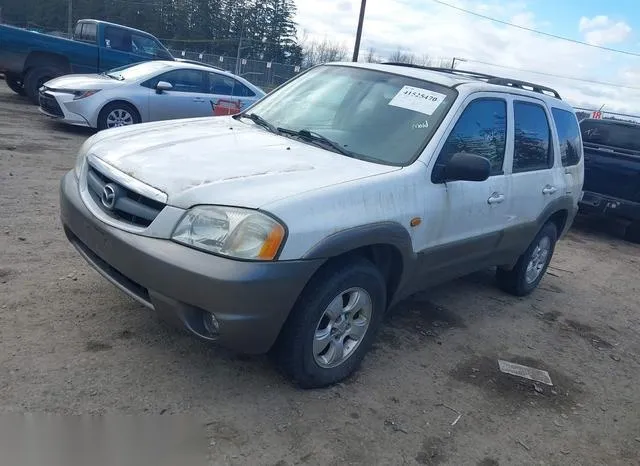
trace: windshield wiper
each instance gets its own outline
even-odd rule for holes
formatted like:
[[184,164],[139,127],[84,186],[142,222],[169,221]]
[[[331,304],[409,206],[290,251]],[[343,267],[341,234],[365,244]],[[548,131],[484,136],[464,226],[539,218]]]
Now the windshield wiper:
[[346,149],[338,143],[319,133],[304,129],[298,131],[280,127],[276,129],[278,132],[294,136],[310,142],[320,143],[331,148],[333,151],[349,157],[355,157],[354,153]]
[[243,113],[239,113],[232,116],[232,118],[238,120],[242,118],[246,118],[263,127],[272,132],[277,134],[279,132],[274,125],[265,120],[260,116],[254,113],[247,114]]

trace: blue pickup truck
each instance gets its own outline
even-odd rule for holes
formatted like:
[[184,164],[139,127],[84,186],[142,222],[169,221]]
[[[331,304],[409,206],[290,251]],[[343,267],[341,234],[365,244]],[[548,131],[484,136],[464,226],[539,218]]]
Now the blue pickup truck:
[[582,199],[580,203],[581,212],[618,221],[626,225],[626,238],[632,241],[640,242],[640,124],[632,122],[619,120],[585,119],[580,122],[584,149],[585,176]]
[[155,37],[143,31],[111,23],[89,19],[84,19],[77,22],[73,39],[68,39],[4,25],[0,25],[0,73],[4,74],[8,86],[17,93],[28,96],[34,103],[38,104],[38,91],[43,83],[58,76],[73,73],[96,73],[133,63],[155,59],[172,60],[172,55]]

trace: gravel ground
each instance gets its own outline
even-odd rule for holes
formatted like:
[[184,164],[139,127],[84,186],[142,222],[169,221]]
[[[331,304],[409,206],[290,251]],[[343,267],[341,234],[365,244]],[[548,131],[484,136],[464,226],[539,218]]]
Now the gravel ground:
[[[0,83],[0,412],[45,412],[63,414],[192,414],[208,437],[212,464],[249,465],[441,464],[460,465],[613,465],[640,464],[640,292],[640,248],[587,224],[577,226],[558,246],[550,271],[534,295],[520,300],[497,291],[490,271],[479,273],[423,293],[395,308],[360,372],[346,382],[330,389],[301,391],[280,376],[265,357],[247,357],[227,352],[162,325],[155,316],[106,282],[83,261],[65,239],[58,218],[58,181],[74,164],[75,152],[92,132],[56,125]],[[498,372],[497,359],[519,362],[549,371],[555,386],[534,386]]]

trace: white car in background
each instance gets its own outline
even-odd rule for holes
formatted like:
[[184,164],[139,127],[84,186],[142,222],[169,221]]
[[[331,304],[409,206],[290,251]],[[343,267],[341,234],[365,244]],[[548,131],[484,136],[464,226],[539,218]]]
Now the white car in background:
[[240,112],[265,95],[263,91],[241,77],[213,67],[181,61],[151,61],[115,69],[105,73],[89,75],[68,75],[46,82],[40,90],[40,109],[44,114],[70,124],[95,128],[100,130],[144,122],[232,114]]

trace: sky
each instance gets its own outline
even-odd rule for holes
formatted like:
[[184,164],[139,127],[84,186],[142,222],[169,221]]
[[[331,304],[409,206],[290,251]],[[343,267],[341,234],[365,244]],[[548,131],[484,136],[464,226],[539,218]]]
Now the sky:
[[[442,0],[446,3],[503,21],[590,44],[634,53],[638,56],[611,52],[530,32],[468,14],[432,0],[368,0],[361,44],[361,60],[371,47],[382,60],[398,49],[417,55],[450,60],[456,56],[456,68],[483,72],[547,85],[557,90],[565,100],[577,107],[598,108],[604,105],[604,110],[640,115],[640,5],[638,0]],[[361,0],[296,0],[299,36],[305,41],[326,39],[343,44],[352,53]],[[606,83],[602,84],[573,80],[566,77]]]

